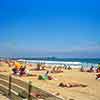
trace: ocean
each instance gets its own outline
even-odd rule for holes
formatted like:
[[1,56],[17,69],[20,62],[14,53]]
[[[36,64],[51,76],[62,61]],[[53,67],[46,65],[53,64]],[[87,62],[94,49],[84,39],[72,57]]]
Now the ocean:
[[98,67],[98,63],[100,63],[100,58],[58,58],[52,57],[48,58],[49,57],[45,58],[20,58],[17,60],[21,61],[25,61],[27,63],[43,63],[53,65],[60,65],[71,66],[75,68],[83,66],[84,67],[92,67],[90,66]]

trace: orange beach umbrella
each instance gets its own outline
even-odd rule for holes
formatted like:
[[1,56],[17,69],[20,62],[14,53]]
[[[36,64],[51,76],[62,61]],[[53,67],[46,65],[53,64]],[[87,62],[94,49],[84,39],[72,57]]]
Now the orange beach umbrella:
[[18,70],[21,66],[22,65],[18,62],[15,62],[15,66]]

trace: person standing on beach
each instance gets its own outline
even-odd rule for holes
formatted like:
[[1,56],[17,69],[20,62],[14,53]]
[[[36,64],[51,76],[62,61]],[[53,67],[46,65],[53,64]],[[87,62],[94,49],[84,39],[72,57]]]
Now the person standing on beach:
[[44,75],[44,77],[48,77],[49,71],[47,71]]

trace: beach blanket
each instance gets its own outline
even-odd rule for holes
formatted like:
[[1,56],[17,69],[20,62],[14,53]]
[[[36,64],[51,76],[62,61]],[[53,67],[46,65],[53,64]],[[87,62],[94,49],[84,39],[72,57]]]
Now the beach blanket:
[[48,77],[40,75],[39,75],[38,79],[41,80],[48,80]]

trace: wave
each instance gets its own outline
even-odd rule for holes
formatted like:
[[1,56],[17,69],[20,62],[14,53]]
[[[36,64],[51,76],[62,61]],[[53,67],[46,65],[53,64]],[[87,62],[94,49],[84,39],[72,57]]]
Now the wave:
[[60,66],[58,65],[62,66],[60,65],[65,66],[80,66],[81,64],[81,62],[73,62],[59,61],[54,61],[40,60],[28,60],[20,59],[17,61],[22,61],[28,63],[41,63],[51,65],[55,65],[58,66],[56,65]]
[[80,68],[81,66],[86,67],[91,67],[92,66],[97,67],[99,65],[95,63],[92,63],[83,62],[69,61],[55,61],[41,60],[30,60],[20,59],[17,61],[22,61],[28,63],[35,63],[35,64],[39,63],[43,63],[43,64],[55,66],[55,65],[58,66],[71,66],[73,68]]
[[28,62],[37,63],[41,63],[54,64],[81,64],[81,62],[71,62],[59,61],[52,61],[40,60],[26,60],[20,59],[17,61],[22,61],[26,62],[24,61]]

